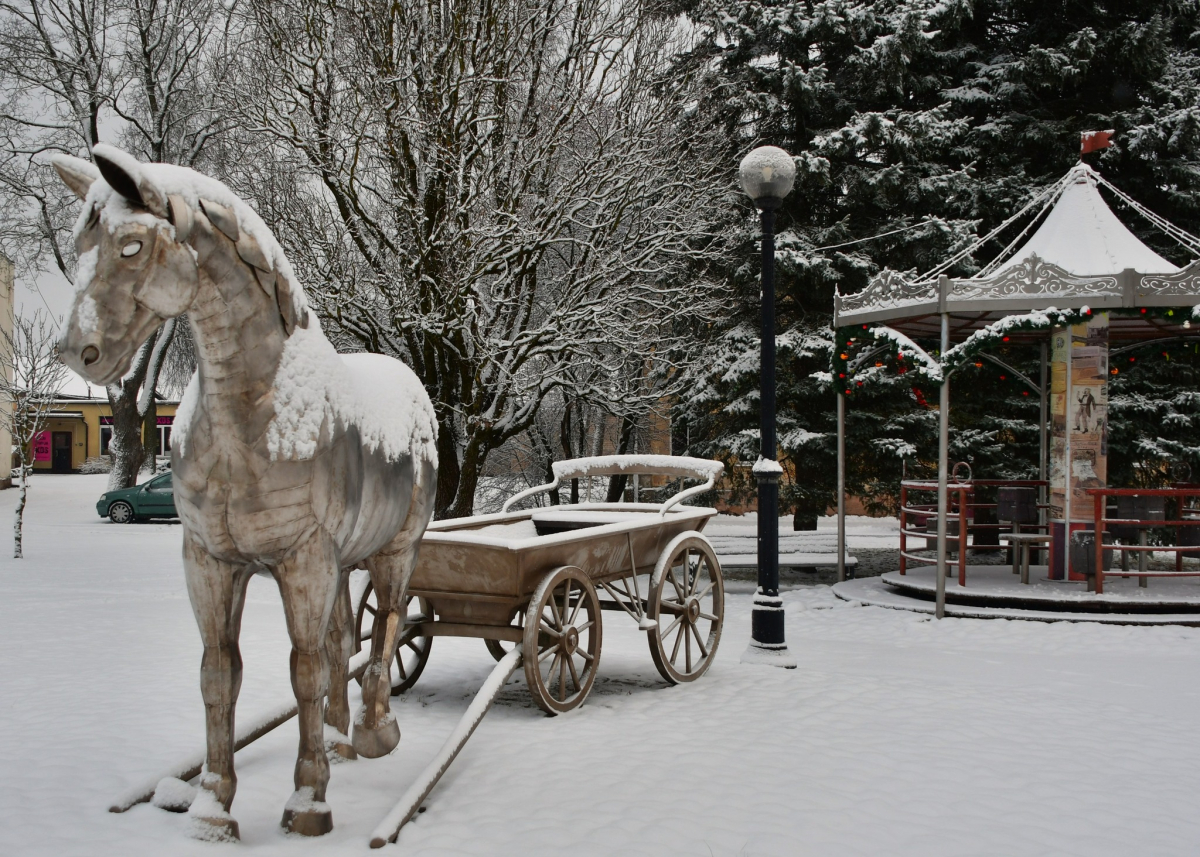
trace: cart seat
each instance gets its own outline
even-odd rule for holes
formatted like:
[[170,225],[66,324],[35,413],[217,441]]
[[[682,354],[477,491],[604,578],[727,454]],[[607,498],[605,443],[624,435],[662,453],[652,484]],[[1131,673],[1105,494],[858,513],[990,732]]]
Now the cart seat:
[[647,519],[648,512],[585,509],[551,509],[535,511],[531,517],[537,533],[541,536],[624,522]]

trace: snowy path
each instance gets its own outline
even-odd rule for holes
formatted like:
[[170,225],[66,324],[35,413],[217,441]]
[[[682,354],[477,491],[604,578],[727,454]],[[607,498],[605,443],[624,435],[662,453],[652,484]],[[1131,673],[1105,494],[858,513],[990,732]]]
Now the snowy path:
[[[1193,808],[1200,791],[1200,630],[931,619],[913,613],[850,606],[819,587],[787,592],[788,638],[801,667],[791,672],[737,663],[749,632],[749,595],[730,595],[725,637],[712,671],[692,687],[664,687],[633,624],[607,615],[600,677],[589,703],[573,714],[547,719],[529,702],[521,677],[512,681],[415,822],[402,832],[395,853],[430,855],[965,855],[1191,855],[1200,852],[1200,819]],[[0,560],[0,855],[214,855],[226,848],[187,840],[185,818],[143,805],[122,816],[106,813],[108,800],[165,764],[202,746],[203,730],[198,685],[199,644],[182,580],[178,525],[111,526],[93,513],[105,477],[44,477],[34,479],[24,561]],[[297,732],[292,722],[238,755],[239,793],[233,809],[244,835],[238,855],[365,855],[368,834],[438,748],[494,664],[479,641],[438,639],[426,675],[396,707],[405,738],[390,758],[335,765],[329,793],[337,828],[319,841],[288,838],[276,826],[290,787]],[[243,633],[245,676],[239,710],[246,718],[288,697],[287,644],[274,584],[252,580]],[[0,520],[8,521],[17,492],[0,492]]]

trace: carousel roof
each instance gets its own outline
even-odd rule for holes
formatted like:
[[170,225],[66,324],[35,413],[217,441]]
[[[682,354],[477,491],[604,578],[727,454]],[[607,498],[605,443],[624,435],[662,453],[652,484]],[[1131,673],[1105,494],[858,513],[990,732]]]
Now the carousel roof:
[[1097,173],[1085,164],[1080,164],[1069,173],[1062,192],[1044,221],[1027,243],[992,271],[996,275],[1014,269],[1034,256],[1059,267],[1074,276],[1096,276],[1115,275],[1127,269],[1148,273],[1177,273],[1179,269],[1144,244],[1116,217],[1097,190]]
[[[910,281],[897,271],[883,270],[859,294],[835,297],[835,326],[882,323],[913,338],[938,338],[942,313],[949,314],[951,341],[958,341],[1008,316],[1050,309],[1107,309],[1151,307],[1190,307],[1200,304],[1200,258],[1181,270],[1144,244],[1114,214],[1096,188],[1102,184],[1186,248],[1194,258],[1200,255],[1200,240],[1150,212],[1109,183],[1091,167],[1081,163],[992,232],[923,277]],[[1048,214],[1031,237],[1013,253],[1024,232],[993,262],[971,278],[954,279],[938,273],[976,250],[1019,217],[1038,206]],[[1178,324],[1151,314],[1136,316],[1114,314],[1109,321],[1112,339],[1137,339],[1184,335],[1183,323],[1190,313],[1179,313]],[[1040,338],[1043,334],[1029,333],[1026,338]]]

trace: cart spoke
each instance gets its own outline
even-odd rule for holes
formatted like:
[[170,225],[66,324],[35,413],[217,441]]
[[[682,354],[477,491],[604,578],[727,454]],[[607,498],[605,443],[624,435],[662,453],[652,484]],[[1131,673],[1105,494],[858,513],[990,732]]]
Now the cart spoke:
[[560,693],[559,702],[565,702],[567,698],[566,677],[566,662],[571,658],[566,652],[562,652],[562,657],[559,661],[559,689]]
[[403,658],[398,652],[394,659],[395,664],[400,674],[401,680],[407,680],[408,675],[404,665]]
[[595,619],[590,619],[585,623],[577,627],[577,631],[582,635],[582,632],[592,627],[595,623]]
[[584,604],[584,594],[581,588],[578,598],[575,603],[574,608],[571,612],[569,622],[570,624],[574,624],[579,611]]
[[556,639],[560,639],[562,635],[560,631],[550,626],[543,620],[540,627],[540,632],[549,634]]
[[595,658],[585,650],[581,648],[577,649],[576,653],[583,657],[586,663],[590,664]]
[[674,614],[681,614],[684,610],[683,604],[678,602],[663,600],[660,603],[660,614],[665,611]]
[[678,596],[680,602],[685,601],[686,596],[675,575],[675,568],[672,566],[668,571],[671,582]]
[[683,615],[681,612],[672,623],[664,630],[660,632],[660,638],[665,642],[673,629],[683,621]]
[[545,659],[548,655],[556,653],[559,649],[558,645],[556,644],[551,647],[548,647],[540,652],[539,653],[537,659],[539,663]]
[[572,657],[567,655],[566,661],[568,665],[572,679],[574,683],[575,691],[577,693],[581,690],[582,685]]
[[699,617],[716,623],[720,619],[715,614],[711,614],[703,612],[699,612]]
[[697,600],[701,600],[707,596],[711,592],[712,592],[715,586],[715,582],[710,581],[708,585],[700,594],[695,596]]
[[556,629],[562,629],[564,625],[563,618],[559,613],[557,604],[552,595],[548,600],[548,606],[550,607],[552,615],[552,620]]
[[[673,665],[678,656],[680,645],[683,639],[683,633],[677,633],[675,642],[670,659]],[[677,620],[677,624],[683,619],[680,616],[680,620]]]
[[691,625],[690,628],[695,638],[702,658],[708,658],[708,651],[701,637],[701,635],[698,629],[695,625]]
[[563,598],[561,610],[561,627],[565,630],[573,617],[571,613],[569,618],[570,596],[572,586],[572,582],[569,578],[565,583],[563,594]]

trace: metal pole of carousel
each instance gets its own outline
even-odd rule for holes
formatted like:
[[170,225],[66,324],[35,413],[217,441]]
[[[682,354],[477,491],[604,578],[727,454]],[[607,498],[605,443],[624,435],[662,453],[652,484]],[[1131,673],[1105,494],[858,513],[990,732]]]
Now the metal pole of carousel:
[[779,147],[763,146],[750,152],[739,165],[739,176],[742,187],[761,213],[762,233],[762,261],[760,415],[760,456],[753,469],[758,481],[758,585],[752,609],[751,641],[741,660],[789,668],[798,666],[786,648],[783,604],[779,594],[778,549],[778,491],[782,469],[777,461],[775,397],[774,268],[774,215],[794,184],[795,166],[791,156]]
[[[947,569],[947,555],[948,479],[948,432],[950,397],[950,383],[948,371],[944,369],[939,399],[938,501],[937,562],[935,616],[940,619],[945,617],[945,596]],[[943,311],[941,315],[941,344],[940,359],[949,350],[949,315]],[[943,305],[945,298],[944,281],[941,288]],[[959,527],[964,526],[966,521],[960,520]]]
[[846,581],[845,552],[846,554],[845,510],[845,396],[840,388],[837,395],[837,546],[838,555],[837,562],[837,576],[838,582]]

